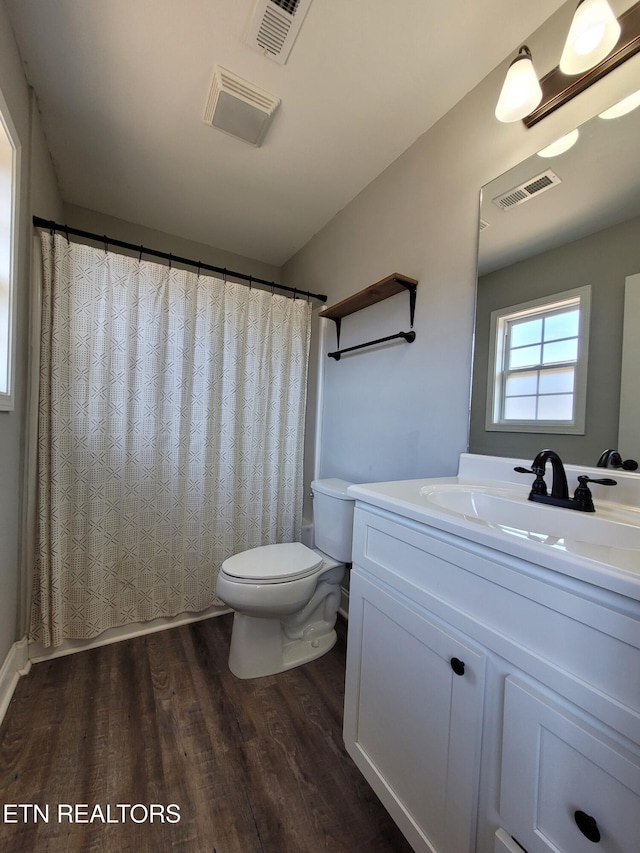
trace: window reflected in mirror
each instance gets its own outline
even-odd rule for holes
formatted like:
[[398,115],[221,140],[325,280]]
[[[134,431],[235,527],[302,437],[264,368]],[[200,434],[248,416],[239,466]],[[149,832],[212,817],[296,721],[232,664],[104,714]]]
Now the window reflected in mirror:
[[585,390],[587,378],[590,288],[586,286],[570,293],[556,295],[522,305],[492,311],[490,349],[492,355],[488,386],[492,388],[492,399],[487,408],[487,430],[506,430],[522,432],[569,432],[580,433],[584,431]]

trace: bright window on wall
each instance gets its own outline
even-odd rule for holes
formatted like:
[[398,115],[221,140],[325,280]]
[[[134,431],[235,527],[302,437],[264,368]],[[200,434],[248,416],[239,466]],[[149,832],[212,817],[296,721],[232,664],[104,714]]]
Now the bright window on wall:
[[16,192],[19,151],[15,141],[17,137],[9,120],[5,102],[0,93],[0,410],[12,410],[14,406],[14,389],[13,385],[14,359],[13,322],[14,318],[15,272],[15,253],[17,210]]
[[491,316],[489,387],[492,391],[487,397],[487,430],[499,430],[538,433],[584,433],[589,329],[590,285],[524,304],[494,311]]

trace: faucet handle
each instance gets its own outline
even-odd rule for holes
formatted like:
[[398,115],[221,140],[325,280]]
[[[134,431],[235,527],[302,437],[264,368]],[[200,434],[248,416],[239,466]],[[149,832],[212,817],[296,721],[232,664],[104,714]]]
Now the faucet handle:
[[600,485],[612,486],[617,485],[617,481],[613,479],[609,478],[594,479],[584,475],[581,475],[577,478],[581,486],[587,483],[602,484]]
[[579,484],[575,491],[574,499],[579,506],[577,508],[583,511],[590,512],[595,512],[592,495],[587,483],[591,483],[609,486],[617,485],[617,481],[609,478],[593,479],[585,475],[581,475],[577,477]]
[[533,467],[532,469],[528,469],[521,466],[514,467],[514,471],[520,473],[533,474],[536,478],[532,486],[530,494],[547,495],[547,487],[543,478],[544,472],[544,468]]

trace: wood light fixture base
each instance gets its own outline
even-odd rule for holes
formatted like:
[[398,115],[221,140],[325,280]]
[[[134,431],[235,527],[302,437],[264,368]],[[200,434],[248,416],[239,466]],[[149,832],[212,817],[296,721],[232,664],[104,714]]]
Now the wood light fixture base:
[[581,75],[569,76],[560,71],[558,66],[540,80],[543,96],[540,105],[522,120],[527,127],[531,127],[547,116],[640,51],[640,2],[639,1],[619,17],[621,34],[616,48],[595,67]]

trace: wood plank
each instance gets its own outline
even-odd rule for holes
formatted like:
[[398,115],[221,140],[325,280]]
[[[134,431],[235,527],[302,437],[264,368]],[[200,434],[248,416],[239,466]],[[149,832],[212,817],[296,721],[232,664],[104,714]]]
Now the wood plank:
[[335,320],[349,315],[386,299],[398,293],[406,291],[405,283],[417,287],[418,281],[398,273],[394,273],[380,281],[319,312],[319,316]]
[[[342,711],[344,691],[345,629],[336,648],[318,660],[280,675],[246,681],[237,680],[228,670],[227,659],[232,616],[227,615],[34,665],[19,683],[0,731],[0,803],[49,805],[50,821],[0,822],[0,849],[16,852],[40,850],[52,853],[192,851],[196,853],[354,853],[412,853],[407,843],[345,751],[342,739]],[[110,807],[117,818],[116,804],[140,805],[136,817],[143,817],[142,806],[179,804],[180,823],[131,821],[108,823],[57,822],[56,808],[61,804]]]

